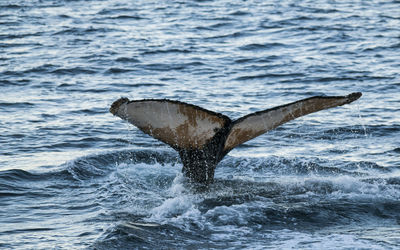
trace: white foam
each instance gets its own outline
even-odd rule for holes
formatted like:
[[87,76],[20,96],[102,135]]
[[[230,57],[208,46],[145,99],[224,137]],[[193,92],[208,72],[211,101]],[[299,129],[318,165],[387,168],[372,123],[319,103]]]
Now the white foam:
[[150,217],[146,220],[150,222],[155,222],[161,224],[171,224],[185,230],[190,230],[188,225],[187,220],[189,220],[193,223],[197,224],[201,227],[201,223],[197,223],[197,222],[201,216],[201,213],[198,209],[196,205],[201,199],[196,195],[184,192],[186,191],[184,184],[184,178],[182,174],[178,174],[175,178],[171,186],[167,191],[167,195],[171,197],[163,201],[162,204],[150,210]]

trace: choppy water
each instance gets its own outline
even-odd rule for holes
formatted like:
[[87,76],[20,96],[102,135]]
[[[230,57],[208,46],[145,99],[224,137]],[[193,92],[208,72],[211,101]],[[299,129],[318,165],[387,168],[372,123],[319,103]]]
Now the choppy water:
[[[400,1],[289,1],[163,1],[91,0],[87,1],[35,0],[2,0],[0,7],[0,248],[30,249],[71,248],[119,249],[130,248],[294,248],[357,248],[396,249],[400,244]],[[175,151],[109,114],[108,107],[117,98],[125,96],[131,99],[152,98],[170,98],[192,103],[237,118],[249,113],[315,95],[342,95],[362,91],[364,97],[350,105],[317,113],[294,121],[249,142],[232,151],[217,167],[215,183],[204,191],[185,183],[180,174],[181,165]]]

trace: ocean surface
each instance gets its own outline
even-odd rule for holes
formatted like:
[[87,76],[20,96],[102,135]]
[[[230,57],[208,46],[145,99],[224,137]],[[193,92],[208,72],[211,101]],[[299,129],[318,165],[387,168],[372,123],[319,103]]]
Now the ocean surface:
[[[0,5],[0,249],[216,249],[400,249],[400,0],[365,1],[345,0],[297,1],[291,0],[269,1],[253,0],[189,1],[67,0],[1,0]],[[131,99],[166,98],[191,103],[236,119],[250,113],[316,95],[344,95],[359,91],[364,95],[352,104],[316,113],[297,119],[244,144],[233,150],[216,168],[215,183],[200,191],[182,177],[180,159],[174,150],[109,113],[110,103],[123,96]]]

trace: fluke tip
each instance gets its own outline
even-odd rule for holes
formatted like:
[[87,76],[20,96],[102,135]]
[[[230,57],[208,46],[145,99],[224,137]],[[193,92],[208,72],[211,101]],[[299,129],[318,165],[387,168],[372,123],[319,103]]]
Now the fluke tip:
[[349,99],[349,103],[354,101],[358,99],[362,96],[362,93],[360,92],[355,92],[350,94],[346,97]]
[[109,110],[113,115],[116,115],[120,106],[124,103],[129,102],[129,99],[127,98],[121,98],[119,99],[115,101],[114,101]]

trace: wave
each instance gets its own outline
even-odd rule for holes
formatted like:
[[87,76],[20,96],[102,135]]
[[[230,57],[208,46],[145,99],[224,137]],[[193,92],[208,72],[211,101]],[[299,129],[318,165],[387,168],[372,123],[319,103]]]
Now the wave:
[[92,69],[80,67],[64,68],[63,68],[58,65],[49,64],[45,64],[43,65],[42,65],[25,70],[19,71],[6,71],[2,72],[2,74],[12,76],[25,76],[28,74],[42,74],[46,73],[48,74],[63,75],[67,75],[88,74],[93,74],[97,73],[97,71]]
[[398,153],[400,154],[400,148],[396,148],[391,152]]
[[123,20],[137,20],[148,19],[137,15],[127,15],[121,14],[123,15],[120,15],[108,17],[106,17],[110,19]]
[[[227,156],[218,166],[216,170],[216,179],[222,181],[237,180],[241,179],[245,180],[248,178],[257,184],[263,180],[268,181],[268,178],[278,178],[281,176],[299,177],[303,178],[309,176],[324,178],[329,177],[348,176],[346,177],[358,178],[363,181],[370,180],[374,178],[377,173],[383,176],[389,175],[390,183],[396,183],[395,179],[391,179],[390,174],[397,168],[383,167],[373,162],[329,162],[331,161],[316,158],[306,159],[296,157],[291,159],[287,158],[274,156],[268,157],[237,157]],[[166,150],[160,150],[156,151],[150,150],[126,150],[82,157],[65,163],[58,167],[61,170],[57,172],[32,173],[27,171],[17,169],[4,171],[0,171],[0,180],[8,181],[39,180],[43,178],[53,177],[63,175],[68,172],[74,176],[80,176],[80,179],[90,178],[94,176],[103,176],[108,174],[115,169],[115,165],[126,164],[143,164],[150,165],[159,164],[163,165],[168,164],[180,164],[180,160],[176,151]],[[90,143],[98,140],[95,138],[89,138],[80,141]],[[393,152],[399,151],[396,147]]]
[[92,178],[94,176],[103,176],[109,173],[114,170],[116,165],[127,163],[132,164],[137,164],[142,163],[150,165],[153,164],[160,164],[173,163],[178,160],[177,156],[174,152],[162,151],[139,150],[137,151],[122,151],[104,154],[101,154],[85,157],[80,158],[67,163],[62,167],[66,166],[69,172],[76,178],[80,180],[88,178]]
[[144,55],[149,55],[166,54],[170,54],[168,53],[177,54],[187,54],[192,52],[191,50],[183,49],[162,49],[158,50],[153,50],[145,51],[141,54]]
[[109,32],[119,31],[118,29],[104,28],[98,28],[90,27],[86,28],[68,27],[64,27],[64,29],[53,33],[53,35],[57,36],[66,35],[78,35],[85,36],[89,34],[98,34],[96,33],[103,34]]
[[140,60],[136,59],[137,58],[123,57],[119,57],[114,61],[118,62],[129,63],[127,62],[132,63],[140,63]]
[[106,76],[108,74],[117,74],[128,73],[134,71],[135,71],[135,69],[119,68],[114,67],[107,69],[105,72]]
[[11,102],[13,103],[7,102],[0,102],[0,109],[11,108],[16,108],[20,109],[20,108],[24,109],[31,108],[36,105],[35,104],[28,102]]
[[36,32],[34,33],[27,33],[11,34],[0,34],[0,40],[6,40],[6,41],[10,39],[20,39],[35,36],[41,36],[45,33],[41,32]]
[[[0,48],[5,48],[3,49],[18,47],[40,47],[43,45],[40,43],[34,43],[36,42],[28,43],[22,43],[16,42],[10,43],[6,42],[8,43],[0,43]],[[17,52],[14,54],[24,54],[24,52]],[[10,71],[4,71],[7,72],[12,72]]]
[[[232,38],[236,39],[249,36],[251,35],[251,32],[247,31],[240,31],[236,32],[232,32],[224,34],[208,36],[203,38],[205,40],[218,40],[228,38]],[[196,29],[201,29],[201,27],[197,27]]]
[[204,66],[205,64],[201,62],[197,62],[195,61],[193,62],[184,63],[174,64],[157,63],[151,64],[147,64],[140,66],[143,68],[147,70],[154,71],[173,71],[186,70],[189,68]]
[[[128,88],[126,87],[133,88],[150,87],[163,87],[167,86],[166,84],[158,83],[122,83],[118,84],[113,84],[113,86],[121,87]],[[161,79],[159,80],[165,81],[169,80],[167,79]],[[168,79],[171,80],[177,80],[175,79]]]
[[4,10],[11,9],[20,9],[26,7],[25,5],[9,4],[5,4],[7,5],[0,5],[0,9],[6,9]]
[[[216,182],[202,194],[215,195],[233,189],[241,190],[243,192],[230,192],[238,194],[264,192],[268,190],[280,196],[282,191],[298,193],[307,193],[311,192],[320,193],[329,193],[333,194],[339,190],[344,193],[353,192],[361,195],[369,192],[379,194],[385,190],[392,189],[394,193],[381,194],[379,198],[392,195],[396,197],[400,195],[398,184],[400,180],[396,173],[396,168],[383,167],[373,162],[337,162],[333,163],[326,160],[297,158],[289,159],[281,157],[254,158],[250,157],[234,157],[228,156],[216,169]],[[107,175],[114,171],[116,166],[128,166],[134,171],[142,166],[146,166],[156,171],[161,166],[166,165],[171,166],[178,165],[174,172],[178,172],[181,164],[177,154],[171,151],[134,150],[136,151],[121,151],[84,157],[65,163],[61,167],[77,179],[83,180]],[[25,176],[30,179],[31,174],[23,172]],[[380,188],[376,189],[370,189],[371,185]],[[182,185],[192,185],[187,182]],[[146,171],[145,168],[139,171]]]
[[[41,200],[45,205],[51,201],[52,206],[37,206],[27,203],[33,210],[25,216],[36,216],[56,209],[61,213],[79,214],[81,225],[111,222],[93,244],[98,250],[117,245],[150,247],[156,239],[163,240],[168,247],[173,248],[204,243],[204,237],[208,238],[209,246],[227,245],[226,239],[243,237],[243,242],[234,241],[236,245],[246,246],[246,232],[251,233],[252,246],[259,241],[266,243],[264,236],[269,231],[308,229],[315,232],[345,225],[374,225],[380,222],[397,220],[400,207],[400,178],[395,169],[386,169],[372,162],[332,162],[328,160],[296,158],[291,159],[280,157],[236,157],[228,156],[217,168],[215,182],[209,186],[195,185],[187,182],[180,172],[181,164],[177,154],[171,150],[148,150],[136,149],[110,152],[81,157],[58,166],[56,170],[38,173],[21,170],[0,171],[0,202],[11,197],[28,202],[33,199]],[[17,233],[11,230],[10,234]]]
[[[266,163],[261,172],[268,173],[268,166],[273,160],[266,158],[254,158],[249,162],[242,163],[247,172],[253,172],[249,179],[238,176],[233,178],[225,177],[217,178],[214,184],[204,189],[187,184],[182,176],[178,175],[164,193],[162,203],[150,209],[147,214],[132,220],[159,224],[152,229],[141,227],[132,228],[120,224],[113,228],[96,243],[101,246],[107,245],[115,239],[123,239],[129,244],[149,245],[154,238],[152,231],[158,232],[166,230],[176,238],[179,234],[182,238],[179,244],[163,234],[157,237],[164,239],[170,247],[184,245],[202,243],[204,235],[208,235],[209,243],[213,246],[217,246],[222,238],[226,247],[226,238],[235,238],[235,244],[245,244],[237,241],[243,231],[252,233],[252,242],[260,236],[260,242],[267,243],[263,235],[267,232],[279,230],[298,230],[304,228],[311,232],[324,230],[328,228],[355,225],[373,225],[382,221],[398,220],[397,211],[400,207],[400,188],[397,183],[400,178],[396,176],[384,175],[373,180],[364,176],[340,175],[317,176],[310,173],[305,177],[297,175],[291,178],[285,173],[281,173],[279,177],[268,177],[260,180],[254,177],[253,161]],[[224,162],[221,167],[223,172],[228,168],[241,168],[241,166],[231,166],[231,164],[242,162],[243,158],[229,157],[228,162]],[[361,163],[362,167],[369,168],[374,163]],[[125,233],[133,237],[129,239],[124,238]],[[182,236],[189,233],[191,237]]]
[[74,67],[72,68],[59,68],[51,71],[52,74],[61,75],[68,75],[85,74],[94,74],[98,72],[96,70],[80,67]]
[[274,78],[272,79],[281,78],[293,78],[302,77],[305,75],[301,73],[268,73],[266,74],[261,74],[249,76],[241,76],[234,79],[235,80],[240,81],[253,80],[257,80],[267,78]]
[[278,57],[280,56],[273,55],[269,55],[271,56],[268,56],[260,58],[243,58],[237,59],[233,62],[236,64],[253,63],[257,64],[260,63],[264,64],[268,63],[269,64],[273,61],[280,58]]
[[122,7],[123,8],[107,8],[103,9],[96,14],[98,15],[106,15],[122,13],[131,13],[135,11],[135,9]]
[[251,51],[255,51],[269,49],[274,49],[280,47],[288,47],[288,45],[281,43],[280,43],[274,42],[276,43],[272,43],[258,44],[257,43],[249,44],[239,47],[240,50]]

